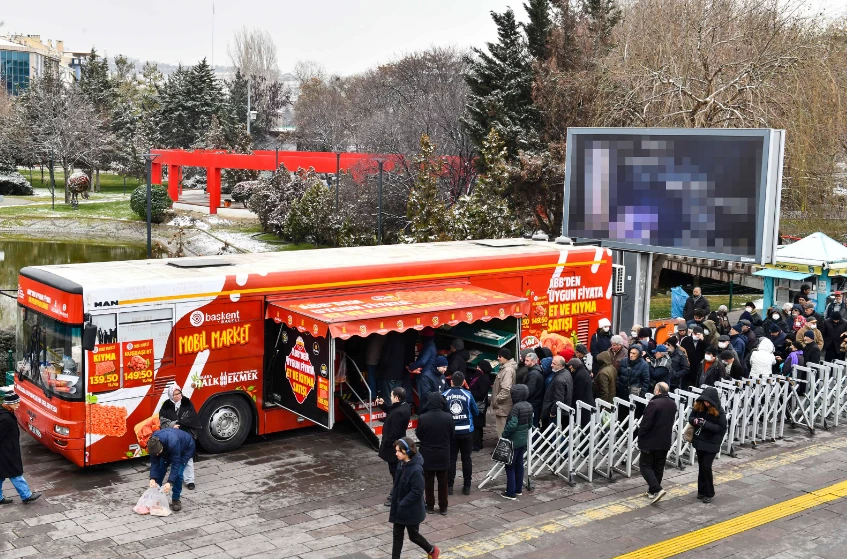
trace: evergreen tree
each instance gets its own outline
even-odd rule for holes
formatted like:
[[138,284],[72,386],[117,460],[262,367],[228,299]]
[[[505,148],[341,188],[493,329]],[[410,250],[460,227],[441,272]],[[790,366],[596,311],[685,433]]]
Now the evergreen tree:
[[540,113],[533,103],[532,93],[533,77],[531,59],[513,12],[510,8],[504,14],[491,13],[498,29],[498,43],[487,43],[488,53],[474,47],[475,56],[468,58],[469,69],[466,79],[471,93],[468,97],[468,117],[462,119],[475,143],[480,147],[491,128],[496,130],[504,142],[510,158],[515,158],[520,150],[535,150],[539,145]]
[[529,17],[529,22],[524,27],[527,38],[527,47],[530,55],[537,60],[545,60],[549,54],[548,42],[552,24],[550,0],[531,0],[523,5]]
[[410,243],[421,242],[432,242],[449,240],[448,230],[447,209],[439,195],[437,181],[441,170],[440,161],[434,158],[435,148],[427,135],[423,134],[420,141],[421,151],[414,161],[417,172],[414,185],[410,192],[407,204],[407,217],[409,221],[409,234],[405,240]]
[[609,41],[612,30],[620,20],[622,16],[621,10],[617,5],[616,0],[583,0],[583,10],[589,19],[589,28],[594,38],[595,46],[595,50],[608,46]]
[[504,145],[497,132],[493,128],[484,141],[480,156],[484,161],[485,172],[480,176],[470,195],[462,197],[453,208],[454,238],[465,239],[506,238],[517,235],[520,230],[517,219],[507,200],[507,193],[509,189],[509,170],[506,160],[507,153]]
[[108,58],[99,56],[93,47],[91,51],[81,68],[79,86],[84,95],[88,98],[98,111],[103,115],[110,111],[113,98],[113,93],[112,82],[109,76]]

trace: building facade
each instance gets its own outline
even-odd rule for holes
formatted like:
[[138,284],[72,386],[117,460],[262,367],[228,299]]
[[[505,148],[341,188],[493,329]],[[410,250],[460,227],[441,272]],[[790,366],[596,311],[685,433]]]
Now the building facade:
[[42,42],[39,35],[10,35],[0,37],[0,85],[4,86],[9,94],[18,95],[27,89],[31,81],[48,72],[54,72],[64,81],[70,84],[74,79],[74,71],[64,59],[64,41],[56,41],[54,46],[53,41]]

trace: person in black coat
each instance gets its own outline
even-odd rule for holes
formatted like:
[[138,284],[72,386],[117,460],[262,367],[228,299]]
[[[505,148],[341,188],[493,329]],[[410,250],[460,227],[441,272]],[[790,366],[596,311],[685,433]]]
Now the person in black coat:
[[11,504],[13,499],[2,497],[2,484],[5,478],[9,478],[21,499],[25,503],[29,503],[39,498],[42,494],[38,492],[32,492],[23,476],[23,468],[20,444],[20,432],[15,414],[15,410],[19,407],[20,398],[15,392],[9,392],[4,397],[0,413],[0,504]]
[[525,356],[525,364],[527,367],[527,372],[524,378],[524,383],[527,387],[529,394],[527,400],[533,408],[534,417],[533,424],[537,428],[539,420],[545,391],[544,373],[539,361],[538,354],[531,352]]
[[844,355],[841,350],[841,344],[845,336],[847,336],[847,321],[843,320],[839,314],[834,314],[831,318],[825,321],[825,327],[822,333],[824,340],[825,361],[832,361],[836,359],[843,359]]
[[[575,409],[577,401],[581,401],[590,406],[595,406],[595,400],[593,394],[593,383],[590,374],[581,359],[574,357],[569,361],[567,365],[571,373],[573,381],[573,393],[572,404]],[[590,414],[582,414],[581,428],[589,423],[591,419]]]
[[467,370],[467,364],[470,358],[469,352],[465,349],[463,340],[456,338],[451,343],[451,352],[447,355],[448,365],[446,376],[451,379],[453,372],[460,372],[465,374]]
[[694,287],[692,296],[687,299],[686,300],[683,311],[683,317],[687,322],[694,319],[694,311],[697,309],[701,309],[705,311],[705,315],[708,315],[710,311],[710,305],[707,299],[702,294],[700,287]]
[[804,335],[803,340],[798,340],[798,343],[802,344],[804,361],[805,364],[816,364],[821,362],[821,352],[814,338],[814,332],[810,330],[807,330]]
[[747,377],[747,373],[741,363],[736,354],[728,349],[721,351],[719,358],[726,372],[732,380],[740,380]]
[[409,376],[405,366],[406,350],[406,342],[402,334],[393,330],[386,335],[377,367],[379,377],[383,382],[383,394],[391,394],[394,387],[403,386],[405,377]]
[[[376,400],[377,405],[387,414],[383,419],[382,438],[379,450],[379,457],[386,462],[393,481],[398,465],[398,461],[394,447],[394,443],[405,436],[411,416],[411,408],[406,402],[406,393],[404,387],[395,387],[392,392],[390,403],[386,403],[381,397]],[[392,494],[389,495],[385,506],[391,506]]]
[[558,355],[553,358],[551,367],[554,375],[553,379],[546,391],[544,397],[541,410],[542,416],[540,423],[545,430],[547,425],[556,421],[558,406],[555,404],[558,402],[568,406],[573,407],[573,380],[572,375],[565,362],[564,357]]
[[[160,424],[162,429],[171,427],[183,430],[190,434],[196,443],[199,431],[202,427],[197,412],[190,399],[182,395],[182,391],[175,385],[171,385],[167,390],[168,399],[163,404],[159,413]],[[186,465],[183,474],[183,480],[187,489],[195,490],[195,477],[194,458],[192,457]]]
[[698,499],[702,499],[704,503],[710,503],[715,494],[712,469],[713,462],[720,449],[727,427],[727,420],[725,412],[722,408],[717,390],[712,387],[707,387],[695,402],[688,421],[694,428],[693,446],[696,450],[699,465],[698,484]]
[[479,414],[473,417],[473,423],[474,427],[473,436],[473,450],[478,451],[482,449],[483,445],[483,429],[486,423],[486,414],[488,406],[488,396],[491,385],[491,374],[493,369],[489,361],[482,359],[476,369],[469,367],[466,382],[479,410]]
[[393,485],[389,517],[389,522],[393,524],[393,538],[392,559],[400,559],[403,545],[404,532],[408,532],[409,539],[424,550],[431,557],[438,557],[441,553],[437,547],[430,544],[419,532],[420,525],[425,519],[424,499],[423,458],[417,451],[415,443],[411,439],[403,437],[397,440],[393,445],[398,466]]
[[589,347],[592,358],[592,374],[596,374],[601,367],[597,359],[598,354],[611,348],[611,323],[608,318],[599,319],[597,331],[592,336],[590,340]]
[[659,501],[666,493],[661,486],[667,455],[672,445],[672,434],[676,419],[677,407],[676,402],[668,395],[669,387],[666,382],[658,382],[654,389],[654,396],[647,404],[638,429],[638,446],[641,451],[639,464],[642,476],[649,485],[648,496],[652,499],[651,504]]
[[429,512],[434,512],[434,483],[437,478],[438,486],[438,497],[439,511],[442,515],[446,515],[448,504],[448,487],[447,476],[450,464],[450,447],[455,431],[455,427],[452,414],[445,410],[446,403],[441,393],[431,392],[428,396],[426,411],[420,416],[416,433],[421,445],[420,452],[424,462],[425,494],[426,507]]

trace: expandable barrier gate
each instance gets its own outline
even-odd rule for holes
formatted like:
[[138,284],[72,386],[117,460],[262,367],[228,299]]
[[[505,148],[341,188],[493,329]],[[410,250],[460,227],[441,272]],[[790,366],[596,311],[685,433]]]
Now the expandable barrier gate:
[[[847,419],[847,361],[838,360],[805,366],[795,366],[796,378],[775,375],[766,377],[718,381],[715,385],[727,416],[728,428],[719,452],[735,457],[735,446],[747,444],[754,446],[761,442],[782,439],[786,422],[793,428],[807,428],[812,435],[819,426],[828,429]],[[532,478],[552,474],[574,486],[577,476],[591,483],[596,475],[614,481],[617,476],[631,477],[640,457],[637,439],[642,412],[652,395],[645,398],[631,395],[629,401],[615,397],[612,404],[598,399],[593,406],[578,401],[575,409],[557,402],[555,421],[530,429],[528,447],[524,457],[528,488],[532,490]],[[692,387],[669,394],[678,407],[672,435],[672,445],[667,458],[668,463],[681,469],[695,463],[695,449],[682,436],[695,401],[702,394],[703,388]],[[497,462],[478,486],[482,488],[503,473],[504,465]]]

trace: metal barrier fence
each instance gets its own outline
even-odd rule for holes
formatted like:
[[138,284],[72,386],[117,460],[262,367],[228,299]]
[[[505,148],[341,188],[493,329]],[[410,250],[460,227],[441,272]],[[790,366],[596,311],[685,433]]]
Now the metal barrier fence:
[[[737,447],[748,444],[754,447],[762,442],[774,441],[783,437],[786,421],[792,429],[803,428],[814,434],[817,428],[831,429],[847,418],[847,361],[838,361],[794,367],[796,378],[777,375],[736,380],[721,380],[715,385],[727,417],[727,431],[719,453],[735,457]],[[598,399],[593,406],[577,401],[576,409],[558,402],[555,420],[530,430],[525,461],[526,486],[531,490],[533,478],[546,475],[557,476],[574,486],[577,476],[591,483],[597,475],[614,482],[618,476],[631,477],[639,462],[638,431],[642,413],[652,395],[642,398],[631,394],[629,400],[617,398],[611,403]],[[693,387],[670,394],[677,408],[667,463],[680,469],[695,463],[695,449],[682,436],[695,401],[702,394],[703,388]],[[504,473],[504,465],[497,462],[477,487],[482,488]]]

